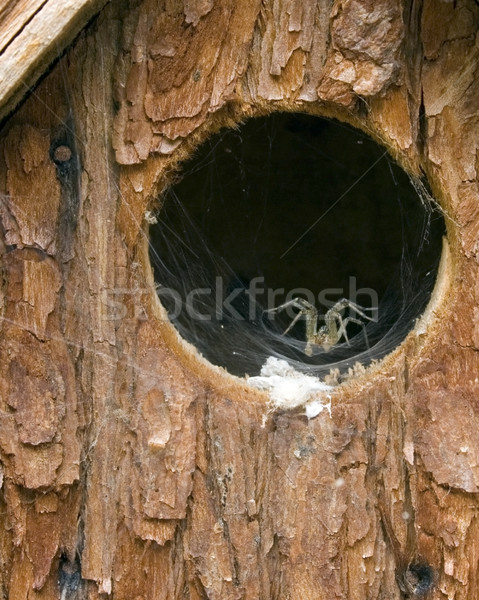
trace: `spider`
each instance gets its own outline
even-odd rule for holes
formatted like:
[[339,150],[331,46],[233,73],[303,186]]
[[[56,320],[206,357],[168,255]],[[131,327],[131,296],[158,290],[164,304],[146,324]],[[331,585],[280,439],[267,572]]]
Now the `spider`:
[[373,309],[364,309],[353,302],[344,298],[335,303],[333,307],[328,310],[324,316],[324,325],[318,328],[318,311],[315,306],[303,298],[297,297],[275,308],[265,311],[270,313],[279,312],[291,306],[300,310],[283,334],[286,335],[292,328],[300,318],[304,316],[306,321],[306,346],[304,351],[307,356],[311,356],[313,352],[313,346],[322,346],[325,351],[328,351],[343,338],[349,345],[349,339],[347,335],[347,327],[349,323],[354,323],[361,326],[366,340],[367,339],[364,322],[357,318],[350,316],[343,318],[342,311],[346,308],[353,310],[364,319],[371,321],[374,319],[366,315],[363,311]]

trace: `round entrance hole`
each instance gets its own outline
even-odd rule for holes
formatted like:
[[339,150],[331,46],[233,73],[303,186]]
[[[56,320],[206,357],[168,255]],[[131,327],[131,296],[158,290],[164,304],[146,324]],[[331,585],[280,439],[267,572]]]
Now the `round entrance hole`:
[[236,375],[256,375],[269,356],[285,359],[298,370],[321,376],[333,369],[346,370],[358,361],[364,366],[390,352],[403,340],[427,305],[435,280],[445,228],[442,216],[419,193],[407,174],[390,158],[386,151],[363,133],[339,122],[302,114],[279,113],[268,117],[253,118],[237,129],[221,132],[199,147],[192,158],[184,163],[177,182],[165,193],[157,224],[150,228],[150,253],[161,302],[182,337],[193,344],[206,359]]

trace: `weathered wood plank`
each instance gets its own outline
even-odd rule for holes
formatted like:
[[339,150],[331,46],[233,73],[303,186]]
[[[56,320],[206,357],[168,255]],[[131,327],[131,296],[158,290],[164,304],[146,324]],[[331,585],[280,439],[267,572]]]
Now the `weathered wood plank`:
[[0,6],[0,119],[4,118],[22,99],[50,64],[64,49],[91,18],[95,14],[106,4],[107,0],[22,0],[16,1],[6,0]]
[[15,38],[34,16],[38,13],[48,0],[6,0],[1,3],[0,12],[0,52],[3,52],[11,41]]

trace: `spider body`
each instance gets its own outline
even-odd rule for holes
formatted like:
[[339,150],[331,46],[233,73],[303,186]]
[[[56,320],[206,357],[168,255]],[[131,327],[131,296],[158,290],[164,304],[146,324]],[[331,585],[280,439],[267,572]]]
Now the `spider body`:
[[374,319],[364,313],[364,309],[355,303],[345,298],[341,299],[337,302],[328,310],[324,316],[324,324],[318,328],[318,320],[319,316],[318,311],[315,306],[303,298],[298,297],[266,312],[279,312],[291,306],[300,310],[283,334],[286,335],[292,328],[300,318],[305,317],[306,339],[305,354],[311,356],[313,352],[313,346],[320,346],[327,352],[343,338],[349,345],[349,339],[347,333],[347,327],[350,322],[361,326],[367,341],[364,322],[358,318],[350,316],[343,318],[342,313],[346,308],[352,310],[364,319],[372,321]]

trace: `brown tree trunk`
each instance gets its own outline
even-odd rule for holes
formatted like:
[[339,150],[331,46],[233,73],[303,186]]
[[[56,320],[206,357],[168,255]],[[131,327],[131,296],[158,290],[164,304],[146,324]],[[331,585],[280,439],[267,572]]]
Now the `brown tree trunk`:
[[[4,598],[99,598],[103,593],[118,599],[369,599],[414,597],[418,579],[431,598],[472,599],[478,598],[479,509],[479,279],[477,242],[479,233],[478,5],[472,0],[335,0],[130,1],[109,4],[2,129],[0,163],[3,287],[0,355],[1,385],[0,449],[3,474],[0,517],[2,522],[0,584]],[[447,218],[448,241],[433,309],[392,355],[332,392],[332,411],[307,420],[301,410],[271,411],[265,394],[207,364],[179,340],[157,301],[145,239],[145,213],[169,181],[171,170],[197,143],[225,125],[276,110],[301,111],[345,120],[377,137],[411,173],[425,172]],[[112,301],[126,307],[121,319],[111,319]]]

